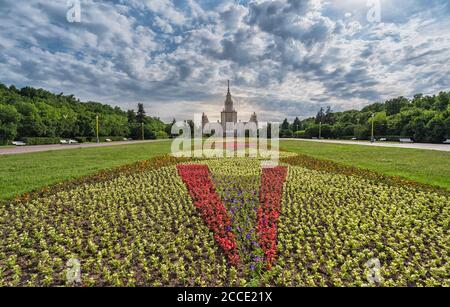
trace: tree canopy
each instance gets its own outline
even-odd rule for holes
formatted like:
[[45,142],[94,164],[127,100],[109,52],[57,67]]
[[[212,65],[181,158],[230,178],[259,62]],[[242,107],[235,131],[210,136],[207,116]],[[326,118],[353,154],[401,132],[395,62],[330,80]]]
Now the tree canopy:
[[4,144],[9,141],[32,137],[45,138],[74,138],[78,137],[91,138],[96,135],[96,116],[99,116],[99,135],[105,137],[129,137],[141,139],[140,127],[143,122],[145,126],[146,138],[154,138],[166,130],[166,125],[158,118],[146,116],[143,105],[139,104],[137,113],[133,110],[124,111],[119,108],[96,102],[82,102],[72,95],[54,94],[46,90],[29,87],[18,89],[14,86],[8,87],[0,83],[0,144]]
[[[291,124],[284,122],[283,126],[282,137],[286,137],[292,134],[296,137],[311,138],[319,136],[319,125],[321,125],[321,136],[325,138],[348,138],[369,139],[371,134],[372,114],[373,114],[375,137],[396,140],[403,137],[411,138],[418,142],[425,142],[440,143],[450,137],[450,92],[441,92],[437,95],[427,96],[420,94],[415,95],[413,99],[402,97],[391,99],[384,102],[378,102],[365,107],[361,110],[352,110],[341,112],[333,112],[330,107],[325,110],[322,106],[315,117],[307,118],[300,121],[296,120]],[[289,124],[289,130],[285,129]]]

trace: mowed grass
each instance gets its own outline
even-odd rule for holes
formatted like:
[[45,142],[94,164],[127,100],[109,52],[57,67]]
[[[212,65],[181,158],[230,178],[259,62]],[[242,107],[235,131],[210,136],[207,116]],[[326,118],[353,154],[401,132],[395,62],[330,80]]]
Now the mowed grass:
[[362,146],[360,145],[330,144],[310,142],[305,142],[293,140],[282,141],[279,142],[281,149],[292,152],[308,155],[316,158],[329,160],[346,165],[367,169],[388,175],[403,177],[418,182],[450,189],[450,153],[437,151],[413,149]]
[[[147,160],[153,157],[170,153],[171,140],[153,143],[93,148],[74,149],[15,155],[0,156],[0,199],[3,200],[12,198],[18,195],[64,181],[89,175],[101,170],[113,168],[138,161]],[[419,182],[442,187],[450,189],[450,153],[424,150],[374,147],[351,145],[330,144],[296,141],[280,141],[281,149],[288,151],[305,154],[316,158],[334,161],[346,165],[354,166],[379,172],[388,175],[402,177]]]
[[171,141],[160,141],[162,142],[105,147],[73,149],[14,155],[0,156],[0,199],[4,200],[28,192],[64,181],[81,177],[92,174],[100,170],[112,168],[138,161],[147,160],[153,157],[166,154],[170,152]]

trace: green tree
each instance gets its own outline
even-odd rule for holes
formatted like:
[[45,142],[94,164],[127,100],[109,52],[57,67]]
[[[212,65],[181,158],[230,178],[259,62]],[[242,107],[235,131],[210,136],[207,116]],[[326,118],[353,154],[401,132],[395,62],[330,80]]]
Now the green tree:
[[359,139],[363,140],[364,139],[368,139],[370,135],[370,130],[368,126],[366,125],[356,125],[354,128],[354,136],[358,138]]
[[445,111],[448,107],[450,103],[449,104],[450,95],[449,93],[441,92],[440,92],[436,99],[435,104],[435,110],[440,111]]
[[333,112],[330,106],[328,106],[323,119],[323,123],[333,125],[335,123],[334,116]]
[[409,104],[409,102],[407,98],[403,97],[400,97],[386,101],[385,105],[386,109],[386,113],[388,116],[393,115],[400,113],[401,109]]
[[166,127],[165,131],[167,135],[172,136],[172,128],[175,124],[176,123],[176,119],[174,118],[172,122],[166,126]]
[[428,123],[426,127],[428,131],[428,140],[432,142],[438,142],[438,143],[442,142],[445,138],[447,133],[446,128],[446,124],[442,116],[443,115],[437,115],[431,119]]
[[301,123],[298,117],[296,117],[293,123],[292,128],[293,132],[296,132],[300,130],[301,128]]
[[16,103],[16,108],[21,115],[21,119],[18,128],[18,134],[21,138],[26,136],[33,137],[41,137],[46,136],[47,128],[43,122],[36,105],[24,102]]
[[0,143],[5,145],[8,141],[12,141],[17,135],[17,125],[20,119],[20,115],[14,106],[6,105],[0,105]]
[[136,121],[139,123],[144,123],[146,118],[146,113],[144,107],[145,106],[141,103],[138,104],[138,109],[136,117]]
[[322,122],[323,124],[325,121],[325,113],[323,108],[322,106],[316,116],[315,121],[316,124],[318,124]]
[[282,129],[280,130],[288,130],[290,127],[290,125],[287,119],[287,118],[285,119],[284,120],[280,128]]
[[129,124],[135,123],[137,119],[136,112],[133,110],[128,110],[127,113],[127,117],[128,123],[131,123]]

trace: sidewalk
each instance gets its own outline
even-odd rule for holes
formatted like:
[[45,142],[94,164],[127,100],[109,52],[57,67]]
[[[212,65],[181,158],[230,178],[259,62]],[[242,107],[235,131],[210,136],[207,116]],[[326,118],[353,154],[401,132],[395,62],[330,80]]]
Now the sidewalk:
[[309,142],[315,142],[335,144],[357,145],[368,146],[380,147],[403,148],[416,149],[429,150],[433,150],[446,152],[450,152],[450,145],[444,144],[437,144],[415,143],[401,143],[383,142],[379,142],[371,143],[368,141],[357,141],[335,140],[324,140],[302,139],[280,139],[280,141],[287,140],[291,140]]

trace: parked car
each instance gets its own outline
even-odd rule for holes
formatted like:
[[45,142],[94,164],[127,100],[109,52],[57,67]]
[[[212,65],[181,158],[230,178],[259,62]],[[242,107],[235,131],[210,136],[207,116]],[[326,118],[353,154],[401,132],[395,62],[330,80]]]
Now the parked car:
[[400,141],[400,143],[415,143],[413,142],[415,141],[410,138],[402,138],[398,141]]
[[60,144],[68,144],[67,140],[60,140]]
[[350,140],[356,141],[358,139],[355,137]]
[[12,144],[16,146],[26,146],[26,143],[25,143],[21,141],[13,141]]
[[380,138],[379,141],[384,142],[388,141],[387,140],[387,138]]
[[105,139],[105,142],[112,142],[112,140],[110,139]]
[[447,140],[442,143],[444,144],[450,144],[450,139],[447,139]]
[[79,143],[75,140],[70,139],[69,141],[68,139],[68,144],[75,144]]

